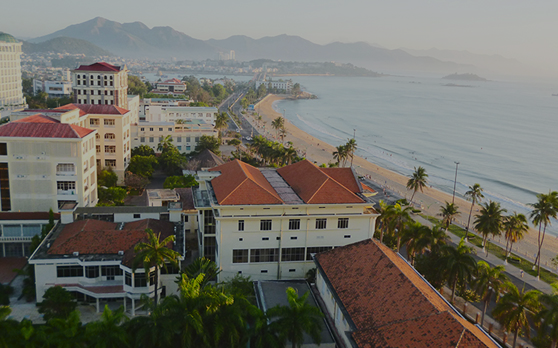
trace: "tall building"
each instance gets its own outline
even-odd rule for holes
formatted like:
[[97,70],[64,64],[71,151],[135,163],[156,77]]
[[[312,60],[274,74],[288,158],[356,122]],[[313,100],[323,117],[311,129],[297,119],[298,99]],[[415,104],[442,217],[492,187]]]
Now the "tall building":
[[20,57],[22,53],[21,50],[22,43],[17,41],[14,37],[6,33],[0,32],[0,117],[8,116],[12,110],[22,109],[26,106],[22,90],[21,67],[21,61]]
[[125,65],[121,66],[115,66],[104,62],[100,62],[89,65],[81,65],[76,69],[72,71],[72,77],[74,97],[74,102],[78,104],[93,104],[114,105],[128,110],[128,100],[127,93],[128,81],[127,68]]

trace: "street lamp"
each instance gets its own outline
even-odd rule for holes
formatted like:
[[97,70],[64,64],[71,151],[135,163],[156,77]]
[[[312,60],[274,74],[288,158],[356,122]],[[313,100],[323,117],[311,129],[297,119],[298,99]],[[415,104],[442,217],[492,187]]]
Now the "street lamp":
[[456,183],[457,176],[458,166],[460,163],[461,162],[454,162],[456,165],[455,177],[454,184],[453,194],[452,203],[453,204],[455,199]]

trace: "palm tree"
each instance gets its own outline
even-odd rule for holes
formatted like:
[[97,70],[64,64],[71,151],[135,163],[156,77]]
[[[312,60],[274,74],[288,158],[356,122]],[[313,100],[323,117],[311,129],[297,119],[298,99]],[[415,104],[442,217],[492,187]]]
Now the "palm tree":
[[222,129],[224,129],[228,127],[228,117],[226,113],[224,112],[222,112],[218,114],[215,121],[215,128],[218,130],[219,134],[219,139],[223,138],[222,137]]
[[348,138],[348,142],[345,145],[345,147],[347,154],[351,159],[351,168],[353,165],[354,154],[357,148],[357,144],[355,139],[353,138],[349,139]]
[[527,219],[525,215],[514,212],[514,215],[505,216],[503,226],[504,233],[506,240],[506,253],[505,260],[507,263],[507,259],[511,253],[512,249],[514,243],[524,238],[524,234],[528,231],[529,227],[527,223]]
[[542,338],[545,336],[551,338],[551,348],[556,348],[558,344],[558,292],[553,294],[542,294],[539,298],[542,305],[541,309],[538,313],[535,318],[539,326],[539,334]]
[[128,346],[127,337],[125,328],[122,324],[128,320],[124,313],[124,307],[122,306],[113,312],[106,305],[101,316],[101,320],[92,322],[87,324],[85,333],[88,343],[88,347],[105,348],[115,347],[115,348]]
[[481,199],[484,198],[483,193],[482,195],[483,190],[480,184],[476,183],[472,186],[469,186],[469,190],[465,193],[465,197],[466,197],[470,198],[472,203],[471,206],[466,230],[465,241],[469,240],[468,239],[468,232],[469,230],[472,213],[473,208],[476,202],[480,202]]
[[412,211],[412,207],[408,206],[403,206],[402,203],[396,203],[390,213],[390,226],[391,230],[397,232],[397,250],[400,251],[401,238],[407,223],[413,220],[410,215]]
[[[534,225],[539,227],[538,240],[538,251],[535,262],[538,268],[538,277],[540,278],[540,260],[542,245],[543,245],[547,226],[551,224],[551,218],[556,218],[558,213],[558,192],[552,191],[547,194],[537,194],[538,203],[530,204],[533,208],[530,216]],[[544,227],[541,235],[541,227]]]
[[481,322],[481,328],[483,325],[485,316],[487,309],[492,297],[493,293],[500,294],[508,278],[504,273],[505,271],[505,267],[500,265],[498,266],[492,267],[484,261],[479,261],[477,265],[477,270],[476,277],[473,283],[473,287],[482,299],[484,303],[483,312]]
[[412,221],[407,224],[407,228],[405,229],[402,237],[402,241],[406,246],[407,253],[410,261],[411,265],[414,265],[415,255],[421,253],[425,250],[428,245],[429,239],[428,237],[431,232],[430,228],[421,224],[420,222]]
[[279,136],[281,139],[283,145],[284,143],[284,139],[287,135],[287,131],[285,127],[284,126],[279,129]]
[[285,165],[289,165],[291,164],[296,160],[297,156],[297,151],[295,148],[291,147],[288,147],[284,149],[283,155],[284,163]]
[[175,235],[170,235],[160,242],[160,234],[156,236],[151,229],[146,229],[147,237],[147,242],[141,242],[135,246],[134,250],[136,254],[133,261],[133,271],[135,272],[139,264],[143,264],[145,272],[146,279],[150,279],[150,271],[151,267],[155,267],[154,282],[155,282],[154,301],[156,307],[158,302],[159,272],[161,266],[167,269],[166,262],[170,263],[178,268],[178,259],[181,255],[179,253],[169,248],[168,245],[175,241]]
[[539,297],[542,293],[537,290],[531,290],[526,292],[522,291],[520,292],[517,287],[510,282],[506,283],[507,293],[500,299],[492,313],[493,317],[500,322],[506,331],[515,333],[512,347],[516,347],[517,337],[520,332],[524,332],[530,338],[530,332],[529,317],[537,313],[540,307]]
[[173,139],[171,135],[167,135],[158,145],[157,150],[161,152],[165,152],[166,150],[172,146]]
[[269,309],[266,313],[270,319],[277,318],[271,323],[279,334],[280,341],[285,345],[287,340],[291,342],[292,348],[301,347],[304,339],[303,334],[306,333],[310,335],[316,344],[320,345],[321,341],[320,333],[322,327],[323,315],[319,309],[307,303],[307,299],[310,293],[306,292],[303,296],[299,297],[295,289],[289,287],[286,292],[289,306],[284,306],[278,305]]
[[492,201],[488,203],[481,204],[481,209],[475,220],[475,227],[483,236],[483,240],[482,245],[484,250],[489,235],[492,234],[493,236],[500,235],[502,227],[503,221],[503,213],[508,210],[501,208],[499,203]]
[[475,270],[477,265],[474,258],[471,255],[472,249],[466,246],[465,246],[463,238],[457,247],[445,245],[441,250],[443,255],[440,261],[440,265],[447,276],[448,282],[452,289],[452,293],[450,302],[453,304],[454,300],[455,292],[458,282],[469,282]]
[[452,222],[460,213],[457,206],[453,203],[450,203],[446,201],[445,206],[441,207],[441,212],[442,213],[438,214],[442,216],[442,223],[445,227],[446,231],[447,230]]
[[430,230],[429,228],[428,234],[425,236],[426,240],[426,244],[429,249],[431,253],[436,254],[440,253],[441,249],[448,243],[449,237],[445,231],[442,227],[438,225],[434,225]]
[[232,139],[229,141],[229,145],[237,147],[238,159],[242,160],[241,159],[240,145],[242,144],[241,140],[234,138],[236,139]]
[[203,257],[200,258],[197,258],[194,262],[186,266],[183,273],[187,275],[188,279],[192,279],[197,278],[200,274],[204,275],[200,284],[201,288],[203,288],[208,285],[210,281],[215,280],[221,271],[215,262]]
[[378,210],[379,216],[377,219],[378,224],[378,228],[380,232],[380,243],[383,243],[383,240],[384,232],[388,230],[390,223],[392,215],[393,205],[388,205],[382,200],[380,200],[379,204],[379,208]]
[[340,145],[336,147],[336,151],[333,152],[333,157],[337,162],[338,167],[344,166],[344,164],[347,158],[347,150],[345,145]]
[[410,200],[412,202],[415,194],[419,189],[422,193],[423,192],[423,188],[427,185],[427,179],[428,175],[423,167],[419,166],[417,169],[415,166],[415,171],[410,178],[407,183],[406,188],[409,189],[413,190],[413,192],[412,196]]
[[280,129],[284,127],[284,118],[281,116],[279,116],[272,121],[271,126],[276,130],[276,134],[278,138],[278,133]]

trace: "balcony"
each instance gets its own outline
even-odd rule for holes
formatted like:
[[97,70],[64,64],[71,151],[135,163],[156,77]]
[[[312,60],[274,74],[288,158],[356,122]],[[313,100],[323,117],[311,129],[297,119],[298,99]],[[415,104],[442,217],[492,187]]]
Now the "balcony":
[[74,176],[76,175],[75,171],[57,171],[56,174],[58,176]]
[[57,195],[77,195],[77,190],[73,189],[68,190],[64,190],[58,189],[57,191]]

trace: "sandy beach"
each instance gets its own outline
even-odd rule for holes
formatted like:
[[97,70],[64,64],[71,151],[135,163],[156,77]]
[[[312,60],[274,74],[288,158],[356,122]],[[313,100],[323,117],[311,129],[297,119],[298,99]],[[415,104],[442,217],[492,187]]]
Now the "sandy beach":
[[[318,164],[335,162],[332,155],[336,148],[312,136],[296,127],[286,119],[285,124],[288,133],[284,142],[291,141],[299,151],[306,154],[306,158]],[[359,175],[368,176],[378,184],[386,186],[391,190],[397,192],[404,197],[410,198],[412,192],[405,188],[408,178],[374,164],[361,157],[355,156],[353,165]],[[433,188],[427,187],[423,193],[417,192],[413,201],[421,203],[424,213],[435,217],[440,211],[440,207],[445,205],[446,200],[451,202],[452,196]],[[271,126],[272,120],[282,115],[273,109],[273,103],[284,98],[276,95],[268,95],[255,106],[256,110],[262,117],[266,130],[265,135],[270,139],[275,139],[275,133]],[[537,242],[538,230],[531,229],[526,237],[518,243],[514,243],[513,252],[533,261],[537,251]],[[558,238],[547,234],[544,243],[542,253],[542,265],[547,265],[550,269],[551,265],[550,260],[558,254]],[[456,197],[455,202],[459,207],[461,214],[457,219],[456,223],[466,226],[471,203]],[[493,241],[505,245],[504,237],[497,238]],[[479,207],[475,206],[471,220],[471,224]],[[255,120],[247,117],[252,123],[256,124]],[[263,132],[262,127],[258,128]]]

